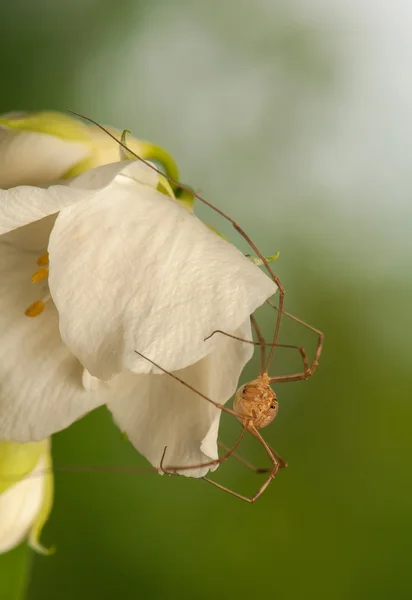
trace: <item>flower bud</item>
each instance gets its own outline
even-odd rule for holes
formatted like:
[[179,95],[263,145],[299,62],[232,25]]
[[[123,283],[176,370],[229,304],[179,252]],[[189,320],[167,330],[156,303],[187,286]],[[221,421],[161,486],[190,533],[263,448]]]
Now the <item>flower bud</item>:
[[[151,143],[128,136],[127,144],[132,153],[127,157],[117,142],[97,126],[85,123],[67,114],[49,111],[35,113],[10,113],[0,116],[0,188],[4,189],[20,185],[42,185],[51,183],[63,178],[72,177],[98,166],[133,157],[132,152],[144,159],[157,162],[169,176],[178,179],[179,175],[175,161],[165,150]],[[120,141],[121,132],[108,127],[108,131]]]
[[53,475],[51,469],[50,443],[48,439],[43,441],[26,443],[0,442],[0,554],[9,551],[26,538],[29,544],[34,550],[43,554],[50,554],[54,550],[44,548],[40,543],[39,539],[43,528],[49,516],[53,501]]

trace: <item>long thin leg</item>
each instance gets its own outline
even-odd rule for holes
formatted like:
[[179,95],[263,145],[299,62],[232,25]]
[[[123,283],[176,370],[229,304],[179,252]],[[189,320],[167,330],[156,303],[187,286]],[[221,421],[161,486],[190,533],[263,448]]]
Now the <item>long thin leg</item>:
[[144,355],[136,350],[134,352],[143,358],[156,367],[164,373],[168,375],[207,401],[215,406],[215,407],[228,414],[234,415],[237,419],[237,414],[232,410],[226,407],[221,404],[214,401],[204,394],[177,376],[173,373],[168,371],[149,358]]
[[[157,474],[159,470],[155,467],[115,466],[100,465],[62,465],[44,469],[33,474],[25,475],[28,478],[34,478],[43,476],[55,472],[66,472],[79,473],[86,472],[124,474],[133,474],[140,473]],[[174,467],[164,467],[164,462],[167,450],[167,446],[165,446],[160,463],[159,468],[165,475],[171,476],[180,474],[172,470],[179,471],[186,470],[219,464],[227,460],[231,456],[256,473],[266,473],[271,471],[271,468],[257,468],[249,463],[235,452],[246,432],[246,428],[243,428],[241,433],[235,444],[231,448],[218,441],[219,446],[226,451],[225,455],[217,459],[204,463],[192,466]],[[0,481],[15,482],[20,480],[22,476],[17,474],[9,475],[5,474],[0,477]],[[281,464],[278,468],[282,468]]]
[[[289,375],[270,377],[270,382],[275,383],[290,382],[308,379],[315,371],[319,364],[318,360],[322,351],[324,334],[321,332],[309,326],[312,329],[318,333],[319,337],[314,359],[309,367],[309,363],[307,354],[304,348],[296,345],[276,344],[276,346],[286,348],[298,349],[302,357],[304,367],[304,371],[295,374]],[[245,343],[260,345],[260,342],[257,343],[253,341],[241,338],[220,330],[215,330],[206,340],[216,333],[220,333],[229,337]],[[290,316],[299,322],[302,322],[291,315],[284,312],[285,316]],[[272,344],[265,344],[268,346],[272,346]]]
[[[277,347],[285,348],[298,349],[301,355],[303,362],[304,368],[304,372],[309,372],[310,370],[308,357],[306,352],[304,348],[296,345],[282,344],[276,344]],[[256,345],[260,345],[262,342],[254,342],[254,341],[238,337],[228,333],[221,330],[216,330],[211,334],[204,340],[210,339],[214,334],[219,333],[231,338],[242,342]],[[264,342],[266,346],[272,346],[273,344]]]
[[168,475],[173,475],[176,473],[168,472],[166,471],[163,465],[165,457],[167,450],[167,446],[165,446],[163,451],[159,466],[159,468],[162,472],[163,474]]
[[[261,474],[268,473],[272,471],[273,467],[256,467],[237,453],[233,451],[232,457],[242,464],[247,468],[257,474]],[[276,459],[279,463],[279,469],[287,467],[287,462],[270,447],[270,448]],[[218,442],[218,446],[226,450],[230,449],[226,445],[221,442]]]
[[270,377],[270,382],[275,384],[285,382],[292,382],[296,381],[305,380],[312,376],[319,364],[317,360],[316,355],[314,360],[310,366],[307,365],[307,361],[304,360],[305,367],[303,372],[298,373],[289,375]]
[[[231,456],[247,468],[252,471],[256,473],[264,473],[272,471],[272,467],[268,468],[257,468],[241,456],[236,452],[233,452]],[[222,443],[223,442],[218,442],[219,447],[227,451],[229,450],[229,447]]]
[[[206,341],[212,337],[216,334],[219,333],[228,337],[235,340],[255,345],[260,347],[261,349],[260,374],[262,375],[264,371],[265,365],[265,350],[266,346],[272,346],[272,343],[267,343],[262,335],[259,327],[255,318],[251,314],[250,319],[259,341],[256,341],[239,337],[218,329],[214,331],[203,340]],[[278,346],[280,344],[275,344]]]
[[155,467],[135,466],[120,466],[98,465],[57,465],[52,468],[43,470],[34,476],[41,474],[44,475],[49,473],[58,472],[69,472],[76,473],[83,472],[90,473],[88,472],[122,474],[134,474],[138,473],[157,474],[158,472]]
[[[283,311],[284,315],[302,325],[317,334],[318,340],[313,361],[310,366],[306,367],[303,372],[287,376],[282,376],[271,378],[270,381],[274,383],[288,382],[302,380],[306,379],[312,375],[319,365],[319,359],[323,348],[324,338],[324,333],[310,325],[299,318],[287,312]],[[269,299],[266,303],[279,312],[279,308],[274,305]]]
[[[37,478],[54,472],[89,473],[106,473],[135,475],[137,473],[157,474],[159,470],[155,467],[117,466],[99,465],[66,465],[56,466],[52,468],[46,468],[38,472],[31,474],[25,476],[28,478]],[[204,464],[187,467],[172,467],[172,469],[181,470],[197,468],[221,463],[225,461],[231,456],[249,469],[258,474],[265,474],[273,471],[273,467],[257,468],[235,452],[246,431],[245,427],[232,449],[221,442],[218,442],[219,447],[225,450],[226,454],[219,459]],[[160,463],[159,468],[163,473],[169,476],[178,475],[178,472],[170,472],[163,465],[167,449],[167,446],[165,446]],[[14,475],[2,475],[0,481],[9,481],[13,483],[20,480],[22,476]],[[279,463],[279,469],[286,467],[287,463],[271,448],[270,448],[276,459]]]
[[207,477],[203,477],[203,480],[211,484],[219,489],[228,493],[240,499],[249,503],[253,503],[266,489],[272,480],[276,475],[272,476],[267,479],[264,484],[259,490],[259,493],[254,495],[250,498],[238,493],[237,492],[226,487],[215,481],[214,481]]
[[207,462],[194,465],[186,466],[169,466],[163,467],[163,463],[165,455],[165,451],[164,451],[160,465],[160,469],[166,474],[171,475],[176,474],[180,474],[177,472],[184,471],[206,467],[210,467],[221,464],[227,460],[234,452],[236,450],[243,439],[247,429],[244,427],[242,431],[232,448],[227,449],[227,453],[217,459],[211,460]]
[[267,453],[273,462],[278,462],[279,469],[286,468],[288,465],[286,461],[267,443],[257,429],[253,425],[249,427],[250,433],[263,445]]
[[69,112],[78,117],[90,122],[98,127],[132,155],[156,172],[167,178],[170,182],[184,190],[194,195],[197,199],[227,220],[234,228],[246,241],[262,261],[268,273],[277,286],[279,291],[279,303],[277,320],[273,339],[273,343],[265,371],[267,371],[272,360],[279,335],[284,302],[285,290],[283,285],[280,280],[275,274],[271,268],[269,263],[246,232],[227,214],[209,202],[198,193],[194,193],[193,189],[186,185],[165,174],[153,164],[139,156],[131,150],[119,139],[99,123],[90,118],[70,110]]
[[248,497],[238,493],[214,481],[207,477],[202,477],[205,481],[224,491],[225,491],[238,498],[250,503],[255,502],[264,492],[271,482],[276,476],[280,468],[286,467],[286,463],[280,456],[281,464],[277,459],[275,454],[255,427],[250,423],[247,428],[259,441],[264,447],[274,467],[270,471],[269,477],[267,478],[263,484],[253,496]]
[[266,343],[264,338],[258,325],[257,321],[253,315],[253,313],[250,317],[251,323],[254,329],[259,341],[261,351],[260,362],[260,375],[264,375],[263,374],[265,370],[265,353]]

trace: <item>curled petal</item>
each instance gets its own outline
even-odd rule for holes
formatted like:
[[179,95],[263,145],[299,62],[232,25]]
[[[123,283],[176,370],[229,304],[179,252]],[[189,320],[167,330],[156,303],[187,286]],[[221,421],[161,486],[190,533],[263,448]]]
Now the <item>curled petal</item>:
[[[221,411],[206,400],[167,374],[156,374],[136,376],[129,374],[122,374],[109,384],[116,391],[109,402],[108,406],[121,430],[125,432],[137,450],[147,458],[158,469],[166,446],[163,467],[181,467],[205,463],[218,457],[217,438]],[[181,379],[216,402],[224,404],[236,390],[240,373],[253,352],[253,346],[219,335],[219,339],[213,352],[198,362],[175,373]],[[215,470],[216,465],[179,471],[182,474],[191,477],[202,477],[210,470]],[[236,333],[239,337],[251,339],[250,323],[248,319]]]
[[31,548],[36,552],[46,555],[52,555],[55,551],[55,547],[46,548],[41,544],[40,539],[43,528],[49,517],[53,505],[54,491],[54,481],[52,469],[52,460],[49,448],[44,457],[44,472],[41,474],[44,478],[43,499],[38,513],[30,530],[28,542]]

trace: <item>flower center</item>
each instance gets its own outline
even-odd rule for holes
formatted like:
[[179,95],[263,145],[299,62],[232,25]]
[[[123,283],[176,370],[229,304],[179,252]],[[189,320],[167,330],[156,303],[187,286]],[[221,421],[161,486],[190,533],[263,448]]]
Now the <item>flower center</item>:
[[[36,262],[40,268],[36,270],[33,274],[31,279],[33,283],[37,283],[47,278],[49,273],[48,265],[49,263],[49,256],[48,251],[39,257]],[[29,317],[35,317],[39,315],[45,310],[46,304],[51,298],[50,294],[48,293],[41,299],[36,301],[29,306],[25,311],[25,315]]]

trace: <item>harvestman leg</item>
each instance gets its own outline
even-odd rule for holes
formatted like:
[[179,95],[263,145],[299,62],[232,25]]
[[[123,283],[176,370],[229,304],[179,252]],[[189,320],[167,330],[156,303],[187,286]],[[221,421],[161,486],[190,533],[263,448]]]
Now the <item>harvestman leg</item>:
[[243,427],[241,433],[234,444],[232,448],[228,448],[226,453],[222,456],[217,459],[213,459],[209,461],[195,465],[187,466],[171,466],[171,465],[164,467],[163,465],[165,457],[167,450],[167,446],[165,447],[159,467],[162,472],[167,475],[178,475],[180,471],[187,471],[200,468],[206,467],[210,467],[218,465],[224,462],[233,454],[240,444],[243,439],[247,429],[246,427]]
[[[262,468],[256,467],[246,460],[236,452],[232,452],[232,457],[249,469],[254,472],[258,474],[266,473],[270,472],[273,468],[266,467]],[[287,462],[269,445],[271,451],[279,463],[279,469],[284,468],[288,466]],[[223,449],[227,451],[230,448],[221,442],[218,442],[218,445]]]
[[[315,328],[292,314],[282,311],[284,315],[288,317],[312,331],[318,336],[318,340],[314,358],[310,366],[305,364],[303,372],[290,375],[283,376],[271,377],[270,380],[273,383],[291,382],[294,381],[304,380],[312,376],[319,365],[319,359],[323,348],[324,336],[323,332]],[[281,309],[277,307],[269,300],[266,302],[273,308],[278,311]]]
[[[282,344],[275,344],[264,342],[265,346],[269,346],[269,347],[274,345],[278,347],[284,348],[297,349],[300,353],[303,361],[304,367],[304,373],[310,372],[309,361],[306,352],[304,348],[296,345]],[[216,330],[206,338],[205,337],[205,341],[209,339],[217,333],[219,333],[228,337],[242,342],[260,346],[261,342],[255,342],[252,340],[245,339],[228,333],[221,330]]]
[[[318,361],[322,348],[322,341],[318,342],[317,352],[313,361],[310,367],[306,352],[304,348],[299,346],[282,344],[276,344],[277,347],[290,348],[299,349],[304,365],[304,370],[296,374],[272,377],[270,377],[270,382],[275,383],[299,381],[308,379],[315,371],[319,364]],[[257,345],[260,343],[235,336],[221,330],[215,330],[206,340],[216,333],[219,333],[236,340],[246,343]],[[319,332],[320,336],[323,337],[323,333]],[[272,346],[272,344],[265,344],[268,346]]]
[[265,368],[265,356],[266,342],[262,334],[257,322],[253,314],[250,317],[251,323],[254,329],[257,336],[261,351],[260,362],[260,375],[263,375]]
[[273,468],[270,471],[269,477],[265,481],[256,493],[250,497],[245,496],[234,491],[206,477],[202,477],[205,481],[224,491],[225,491],[238,498],[250,503],[255,502],[264,492],[271,482],[276,476],[280,468],[281,468],[287,465],[281,458],[282,463],[282,467],[272,450],[254,426],[250,424],[247,426],[247,430],[259,440],[264,447],[273,464]]
[[[260,342],[255,342],[235,336],[221,330],[216,330],[205,339],[207,340],[215,334],[220,333],[236,340],[257,345],[261,345],[262,349],[261,360],[261,370],[260,374],[262,374],[262,366],[264,363],[264,348],[267,346],[274,346],[288,348],[294,348],[298,349],[302,357],[304,367],[303,371],[295,374],[282,376],[271,377],[270,382],[275,383],[290,382],[308,379],[316,370],[319,365],[319,359],[323,348],[324,336],[323,332],[315,328],[299,318],[283,310],[284,315],[302,325],[317,334],[318,340],[314,358],[310,366],[308,359],[307,354],[304,348],[299,346],[273,343],[269,344],[265,341],[261,333],[255,318],[251,315],[251,321]],[[269,300],[265,301],[273,308],[278,311],[280,310]]]

